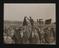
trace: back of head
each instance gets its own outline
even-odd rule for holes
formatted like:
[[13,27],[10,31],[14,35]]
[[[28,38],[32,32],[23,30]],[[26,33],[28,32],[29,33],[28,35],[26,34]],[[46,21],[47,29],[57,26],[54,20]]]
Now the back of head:
[[31,18],[30,15],[29,17]]
[[26,17],[27,16],[23,17],[26,18]]

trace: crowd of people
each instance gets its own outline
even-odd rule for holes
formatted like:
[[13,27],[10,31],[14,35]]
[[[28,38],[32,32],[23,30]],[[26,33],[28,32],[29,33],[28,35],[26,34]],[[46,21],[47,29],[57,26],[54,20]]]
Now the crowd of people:
[[[40,21],[40,20],[43,20],[41,19],[39,20],[37,19],[37,21],[36,22],[31,17],[29,18],[25,16],[21,27],[18,28],[12,27],[12,28],[7,29],[5,28],[5,30],[4,30],[4,41],[5,43],[11,43],[12,44],[12,43],[15,43],[15,44],[47,44],[47,43],[50,44],[50,43],[56,43],[56,28],[53,27],[51,27],[51,25],[50,24],[46,24],[43,21]],[[10,42],[6,40],[8,40],[8,38],[5,37],[9,37],[10,38],[11,37],[11,39],[9,39],[9,40],[11,40]],[[50,27],[49,27],[50,26]],[[12,40],[11,40],[12,39]]]

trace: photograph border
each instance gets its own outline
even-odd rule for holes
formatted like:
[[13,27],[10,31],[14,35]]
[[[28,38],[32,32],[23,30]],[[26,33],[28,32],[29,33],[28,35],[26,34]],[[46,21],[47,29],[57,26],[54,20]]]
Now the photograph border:
[[4,45],[4,47],[8,48],[11,47],[9,48],[16,47],[23,47],[21,48],[25,47],[23,48],[27,47],[31,47],[29,48],[33,47],[31,48],[35,47],[38,48],[36,47],[45,48],[51,48],[49,47],[54,48],[56,48],[56,45],[46,45],[34,44],[4,44],[3,41],[3,29],[4,25],[3,27],[4,21],[4,3],[55,3],[56,5],[56,1],[54,0],[50,1],[50,0],[49,1],[45,0],[47,1],[42,0],[32,1],[33,0],[28,1],[30,0],[26,1],[22,0],[24,1],[19,0],[21,1],[8,0],[3,0],[5,1],[1,1],[1,6],[2,4],[1,9],[1,16],[0,17],[1,21],[0,19],[1,25],[0,24],[1,30],[0,28],[1,38],[0,36],[1,40],[0,43],[1,41],[1,46]]

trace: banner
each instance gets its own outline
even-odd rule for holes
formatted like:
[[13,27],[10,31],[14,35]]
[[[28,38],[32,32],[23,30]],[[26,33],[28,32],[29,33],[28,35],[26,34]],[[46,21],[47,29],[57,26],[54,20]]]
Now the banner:
[[51,24],[51,19],[47,19],[46,21],[45,19],[45,24]]

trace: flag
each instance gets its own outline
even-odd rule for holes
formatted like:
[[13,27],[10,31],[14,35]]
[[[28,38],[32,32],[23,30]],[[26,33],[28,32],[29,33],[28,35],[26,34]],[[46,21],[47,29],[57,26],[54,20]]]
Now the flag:
[[46,21],[45,19],[45,24],[51,24],[51,19],[47,19]]

